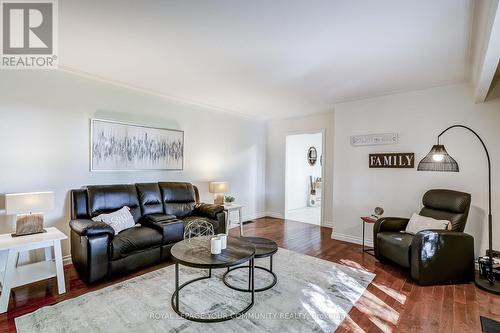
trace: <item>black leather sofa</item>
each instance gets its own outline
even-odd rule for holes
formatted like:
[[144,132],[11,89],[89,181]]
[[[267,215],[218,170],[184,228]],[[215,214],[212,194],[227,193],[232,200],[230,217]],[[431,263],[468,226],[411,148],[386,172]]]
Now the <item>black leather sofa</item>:
[[[215,233],[224,233],[226,228],[225,215],[222,206],[200,203],[198,188],[189,183],[177,182],[161,182],[124,185],[111,185],[91,186],[81,189],[71,190],[71,219],[69,223],[71,231],[71,247],[72,261],[81,279],[90,284],[104,278],[137,270],[169,259],[171,246],[183,238],[185,225],[196,219],[203,219],[213,224]],[[102,222],[93,222],[92,217],[118,210],[124,206],[128,206],[136,223],[136,227],[124,230],[115,235],[113,228]]]
[[409,218],[387,217],[378,219],[374,225],[373,236],[375,257],[383,262],[388,261],[410,269],[411,277],[421,285],[460,283],[466,283],[472,281],[474,277],[474,240],[472,236],[463,232],[467,221],[471,202],[471,194],[443,189],[428,190],[424,195],[422,201],[424,206],[418,214],[431,218],[450,221],[452,225],[452,230],[424,230],[413,235],[405,233],[401,233],[409,222]]

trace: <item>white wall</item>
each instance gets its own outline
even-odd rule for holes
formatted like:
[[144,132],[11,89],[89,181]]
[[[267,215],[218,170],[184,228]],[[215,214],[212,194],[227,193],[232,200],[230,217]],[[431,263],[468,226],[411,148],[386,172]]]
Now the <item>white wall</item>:
[[[322,133],[290,135],[286,137],[286,210],[292,210],[306,207],[310,192],[310,176],[313,176],[313,179],[321,178],[322,174],[320,159],[322,155]],[[310,147],[315,147],[317,151],[317,161],[315,165],[310,165],[307,158],[307,154]]]
[[285,186],[286,136],[292,134],[298,134],[302,132],[308,132],[325,130],[325,140],[326,144],[323,148],[323,164],[325,176],[323,180],[324,190],[322,194],[322,203],[324,206],[324,213],[322,225],[327,226],[331,225],[333,219],[332,208],[333,148],[333,138],[334,119],[333,112],[317,115],[279,120],[273,120],[268,123],[267,132],[266,194],[266,205],[268,214],[277,217],[284,218],[285,206]]
[[[209,201],[214,199],[208,192],[208,182],[212,180],[227,180],[230,184],[230,192],[244,207],[244,217],[249,218],[265,215],[265,172],[266,124],[169,101],[162,98],[57,71],[2,71],[0,80],[0,233],[11,232],[15,226],[15,216],[5,216],[3,209],[4,202],[2,193],[49,190],[55,191],[56,204],[54,210],[45,214],[45,226],[58,226],[64,233],[69,234],[69,204],[68,190],[91,184],[103,184],[166,181],[189,181],[199,186],[202,199]],[[89,120],[92,116],[185,130],[185,158],[183,171],[89,172]],[[69,241],[63,243],[63,254],[69,254]]]
[[[428,153],[440,132],[450,125],[463,124],[472,127],[481,135],[490,152],[492,162],[494,230],[494,245],[498,250],[500,242],[500,99],[494,99],[482,104],[473,104],[472,89],[469,85],[455,85],[340,104],[335,107],[335,148],[333,204],[334,221],[334,238],[359,242],[361,235],[361,225],[359,217],[372,213],[375,206],[382,206],[386,211],[385,216],[409,216],[420,209],[422,196],[426,190],[433,188],[448,188],[472,193],[472,207],[466,230],[474,236],[476,244],[476,255],[483,254],[487,244],[487,170],[485,154],[480,144],[472,134],[460,129],[453,130],[442,137],[441,141],[460,166],[460,173],[418,172],[414,169],[368,169],[368,153],[397,152],[414,152],[416,163]],[[400,140],[399,145],[369,147],[351,147],[349,141],[350,135],[386,132],[399,132]],[[372,239],[371,228],[367,237]]]

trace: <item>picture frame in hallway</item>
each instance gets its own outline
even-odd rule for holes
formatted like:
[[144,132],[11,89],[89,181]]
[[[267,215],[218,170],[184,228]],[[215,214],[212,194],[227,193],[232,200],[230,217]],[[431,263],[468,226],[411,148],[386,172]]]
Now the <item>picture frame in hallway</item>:
[[128,171],[161,170],[183,170],[184,144],[184,131],[135,124],[94,118],[91,122],[90,147],[90,171]]

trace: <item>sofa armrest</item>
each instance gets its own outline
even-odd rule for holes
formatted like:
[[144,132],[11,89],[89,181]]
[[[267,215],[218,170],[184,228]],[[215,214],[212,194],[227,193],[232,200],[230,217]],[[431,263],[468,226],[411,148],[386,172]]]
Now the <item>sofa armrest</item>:
[[217,215],[222,212],[224,211],[224,207],[221,205],[212,204],[200,203],[195,208],[193,212],[193,215],[197,215],[205,217],[212,219],[217,219]]
[[412,278],[422,285],[454,283],[466,283],[472,281],[474,277],[474,240],[472,236],[467,233],[444,230],[424,230],[416,234],[413,238],[411,248],[411,272]]
[[106,234],[112,239],[115,234],[114,229],[108,225],[103,222],[99,222],[88,219],[75,219],[71,220],[69,224],[71,229],[80,236],[85,236],[89,237]]
[[142,217],[139,222],[143,225],[156,230],[162,234],[163,240],[163,244],[169,244],[183,240],[184,234],[184,225],[183,221],[178,219],[173,215],[148,215]]

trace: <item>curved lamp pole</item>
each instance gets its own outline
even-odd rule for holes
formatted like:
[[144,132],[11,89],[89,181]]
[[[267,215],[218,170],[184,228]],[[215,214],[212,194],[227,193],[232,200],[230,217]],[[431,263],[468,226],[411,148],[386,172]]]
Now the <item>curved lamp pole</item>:
[[421,160],[418,166],[418,171],[441,171],[458,172],[459,168],[458,164],[447,152],[444,146],[440,144],[440,137],[448,131],[455,128],[463,128],[473,133],[478,139],[482,145],[486,154],[488,167],[488,220],[489,242],[489,271],[486,279],[481,276],[475,278],[475,282],[478,287],[486,291],[491,292],[496,294],[500,294],[500,286],[495,280],[493,269],[492,228],[492,206],[491,175],[491,164],[489,152],[483,140],[475,131],[468,127],[463,125],[454,125],[447,128],[438,135],[438,144],[433,146],[429,154]]

